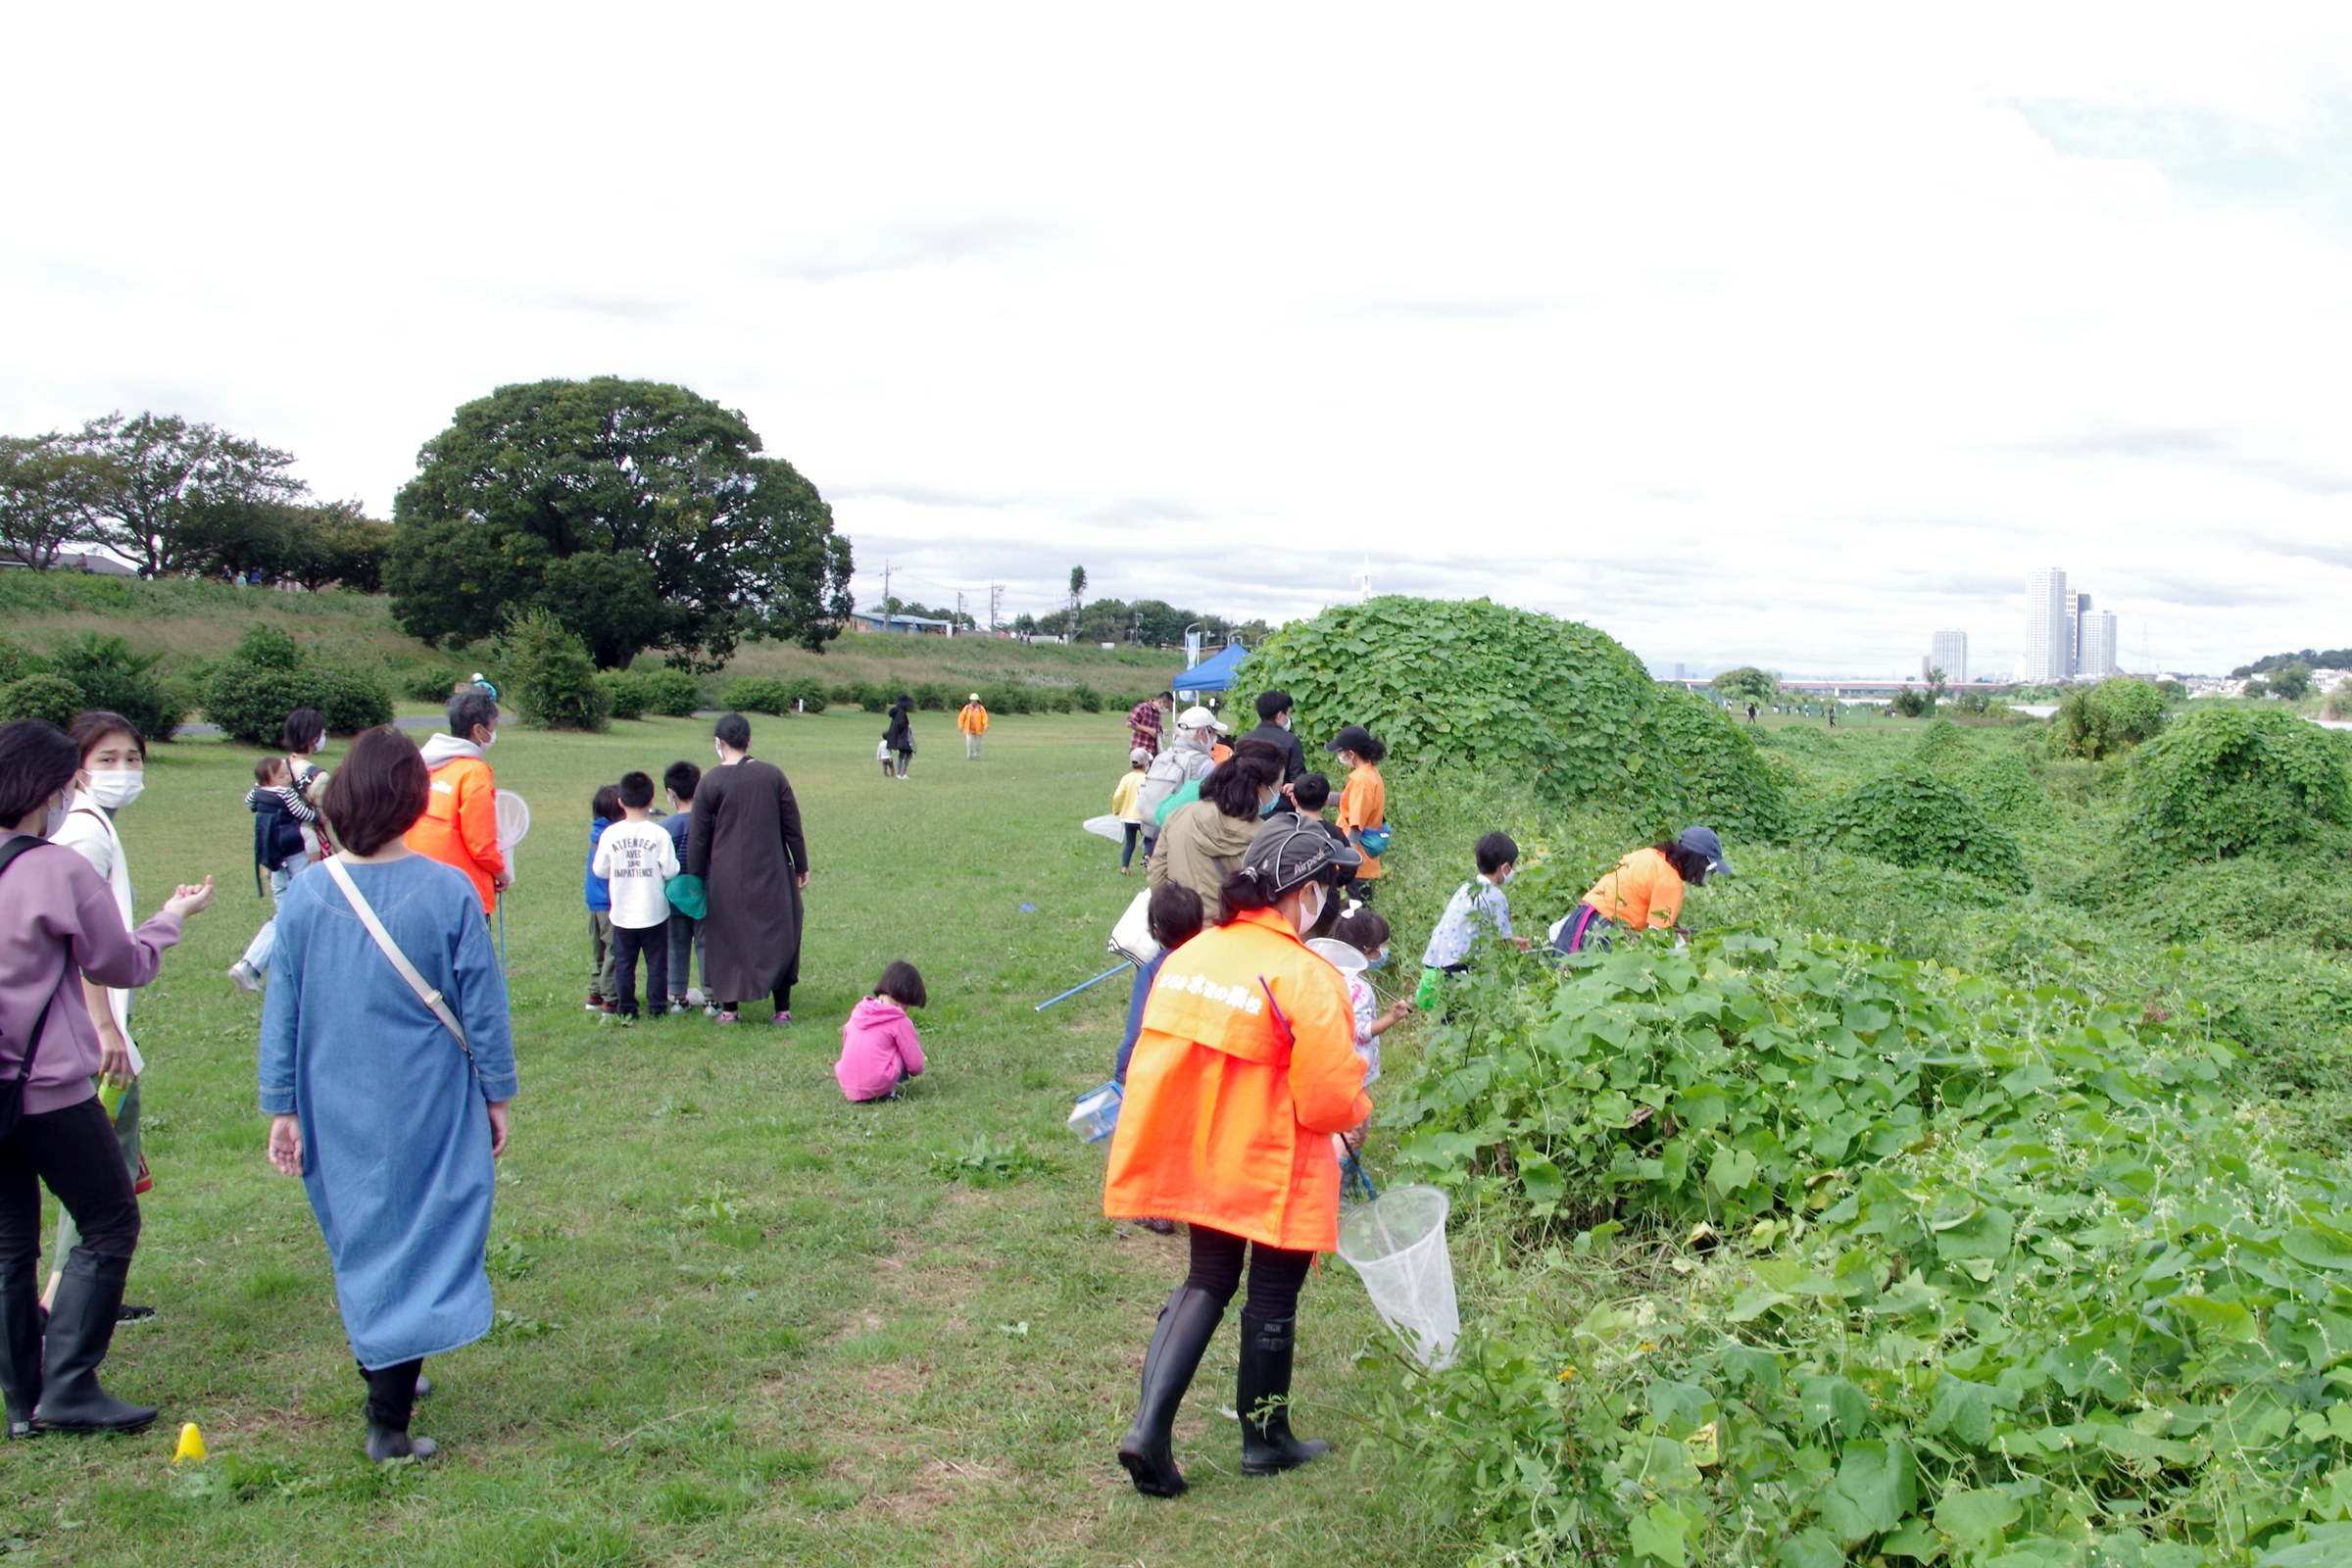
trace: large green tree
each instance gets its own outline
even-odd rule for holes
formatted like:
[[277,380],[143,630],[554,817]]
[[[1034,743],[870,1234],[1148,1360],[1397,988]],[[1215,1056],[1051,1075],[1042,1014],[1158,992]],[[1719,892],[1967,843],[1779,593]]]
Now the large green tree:
[[853,610],[850,544],[833,532],[830,509],[813,486],[784,460],[761,456],[761,441],[741,415],[674,384],[600,377],[511,385],[459,409],[452,425],[420,449],[418,474],[398,493],[385,581],[403,629],[425,640],[483,638],[533,608],[544,609],[581,639],[600,667],[620,667],[649,648],[685,667],[715,668],[745,637],[794,640],[819,652]]
[[93,539],[97,532],[98,460],[59,432],[30,437],[0,437],[0,548],[34,570],[48,569],[66,545]]
[[74,448],[95,460],[92,471],[99,540],[132,560],[149,578],[198,569],[205,549],[198,537],[206,510],[235,504],[293,500],[307,488],[288,472],[294,457],[205,423],[145,412],[131,418],[117,413],[90,420],[73,440]]

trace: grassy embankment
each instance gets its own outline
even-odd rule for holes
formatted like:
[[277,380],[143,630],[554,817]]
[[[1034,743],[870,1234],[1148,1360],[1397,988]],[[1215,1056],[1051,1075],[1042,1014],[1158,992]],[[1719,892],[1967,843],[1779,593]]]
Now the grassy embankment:
[[[165,1423],[135,1440],[41,1442],[0,1449],[0,1538],[37,1561],[100,1564],[1224,1563],[1278,1559],[1436,1565],[1459,1552],[1418,1507],[1404,1468],[1364,1432],[1366,1374],[1350,1359],[1381,1333],[1352,1275],[1336,1264],[1309,1285],[1299,1379],[1303,1429],[1340,1441],[1340,1458],[1274,1482],[1238,1476],[1231,1332],[1212,1348],[1178,1430],[1194,1494],[1173,1505],[1138,1499],[1111,1459],[1156,1306],[1182,1269],[1183,1246],[1100,1216],[1100,1155],[1061,1128],[1071,1098],[1106,1076],[1126,993],[1112,981],[1041,1015],[1032,1004],[1104,968],[1103,935],[1140,879],[1116,876],[1114,847],[1076,830],[1106,799],[1126,747],[1116,714],[1018,717],[999,725],[984,762],[967,764],[943,719],[921,720],[913,779],[886,786],[875,776],[868,714],[759,720],[757,749],[793,775],[811,838],[810,932],[796,1029],[721,1028],[698,1015],[615,1030],[586,1016],[580,876],[590,791],[622,771],[708,753],[708,724],[680,719],[616,724],[609,736],[507,735],[495,760],[537,812],[507,912],[522,1088],[491,1245],[501,1328],[487,1342],[437,1361],[416,1428],[448,1445],[432,1464],[374,1471],[358,1453],[360,1396],[302,1188],[265,1167],[253,1085],[257,1002],[220,976],[262,914],[245,868],[247,752],[205,740],[160,751],[146,794],[122,821],[146,906],[170,879],[212,872],[221,891],[140,1004],[155,1187],[131,1293],[162,1315],[119,1340],[112,1386],[165,1407]],[[934,1065],[902,1104],[846,1105],[829,1073],[845,1012],[891,956],[918,962],[934,1000],[920,1019]],[[980,1141],[1037,1154],[1050,1166],[983,1184],[943,1179],[933,1157]],[[216,1455],[201,1472],[172,1471],[172,1431],[200,1421]]]

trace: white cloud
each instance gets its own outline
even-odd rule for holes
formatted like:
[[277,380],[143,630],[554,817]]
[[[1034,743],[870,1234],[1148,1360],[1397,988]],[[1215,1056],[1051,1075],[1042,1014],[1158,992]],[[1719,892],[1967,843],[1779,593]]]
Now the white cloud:
[[1914,665],[1934,626],[1968,627],[1978,667],[2005,668],[2020,637],[2023,572],[2053,563],[2122,614],[2124,652],[2203,668],[2349,634],[2346,427],[2352,39],[2330,8],[1979,7],[1934,19],[1883,8],[1195,8],[1178,16],[1091,7],[411,7],[398,14],[140,6],[20,18],[14,50],[43,63],[0,106],[26,221],[0,235],[0,429],[150,405],[224,421],[297,452],[316,488],[383,508],[457,403],[508,381],[607,371],[678,380],[739,409],[829,496],[861,560],[927,603],[1007,581],[1010,607],[1047,608],[1078,561],[1101,592],[1277,617],[1346,597],[1367,553],[1376,588],[1493,596],[1592,619],[1649,658],[1870,674]]

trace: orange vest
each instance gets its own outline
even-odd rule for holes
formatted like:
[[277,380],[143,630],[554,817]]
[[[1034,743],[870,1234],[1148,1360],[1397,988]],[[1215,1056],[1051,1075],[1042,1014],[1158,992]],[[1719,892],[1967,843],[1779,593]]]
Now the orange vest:
[[1105,1215],[1178,1218],[1291,1250],[1336,1249],[1340,1170],[1328,1135],[1351,1129],[1370,1114],[1346,981],[1332,965],[1303,947],[1285,919],[1273,910],[1250,910],[1207,931],[1166,956],[1146,1007],[1111,1146],[1104,1195]]
[[497,835],[494,775],[489,765],[477,758],[459,757],[430,771],[431,787],[425,811],[409,830],[404,840],[411,851],[450,865],[469,875],[487,912],[494,907],[496,896],[494,877],[506,869]]

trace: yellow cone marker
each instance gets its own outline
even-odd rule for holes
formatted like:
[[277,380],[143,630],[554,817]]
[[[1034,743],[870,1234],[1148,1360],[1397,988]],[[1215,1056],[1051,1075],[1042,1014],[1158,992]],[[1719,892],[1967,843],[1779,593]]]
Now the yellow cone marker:
[[208,1456],[205,1441],[197,1425],[192,1422],[183,1425],[173,1456],[172,1463],[184,1461],[204,1462]]

